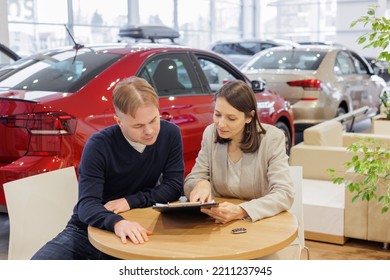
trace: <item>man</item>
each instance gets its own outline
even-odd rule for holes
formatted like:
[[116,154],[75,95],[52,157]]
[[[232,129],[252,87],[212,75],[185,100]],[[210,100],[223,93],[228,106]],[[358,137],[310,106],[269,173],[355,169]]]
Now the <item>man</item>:
[[158,97],[152,86],[146,80],[136,77],[131,77],[118,83],[113,92],[113,103],[116,114],[114,118],[117,124],[106,128],[92,136],[85,145],[79,167],[79,199],[72,216],[66,228],[56,237],[45,245],[31,259],[113,259],[92,246],[88,239],[87,229],[88,225],[112,231],[126,244],[128,238],[135,244],[141,244],[149,240],[149,235],[153,233],[136,222],[126,220],[117,214],[131,209],[150,206],[156,203],[165,203],[178,200],[182,192],[184,172],[184,166],[182,152],[182,140],[179,128],[171,123],[160,119]]

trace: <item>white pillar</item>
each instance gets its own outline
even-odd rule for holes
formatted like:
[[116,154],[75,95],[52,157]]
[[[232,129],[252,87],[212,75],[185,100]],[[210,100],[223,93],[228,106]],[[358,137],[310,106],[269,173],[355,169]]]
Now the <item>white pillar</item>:
[[139,16],[139,1],[137,0],[128,0],[128,25],[139,25],[140,21]]
[[0,42],[5,45],[8,46],[9,46],[9,40],[8,21],[8,7],[7,0],[0,0]]

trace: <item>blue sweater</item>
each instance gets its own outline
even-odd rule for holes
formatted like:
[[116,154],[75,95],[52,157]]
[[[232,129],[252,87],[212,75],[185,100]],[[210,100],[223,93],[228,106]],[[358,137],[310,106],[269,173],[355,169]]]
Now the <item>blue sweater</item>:
[[70,222],[85,230],[88,225],[113,231],[115,223],[123,219],[121,216],[105,209],[104,204],[109,201],[120,198],[125,198],[132,209],[151,206],[156,203],[165,203],[178,200],[183,191],[184,169],[181,134],[179,127],[161,119],[160,131],[155,144],[146,147],[143,153],[139,153],[131,146],[123,135],[118,125],[111,126],[93,135],[87,142],[84,148],[79,168],[79,199]]

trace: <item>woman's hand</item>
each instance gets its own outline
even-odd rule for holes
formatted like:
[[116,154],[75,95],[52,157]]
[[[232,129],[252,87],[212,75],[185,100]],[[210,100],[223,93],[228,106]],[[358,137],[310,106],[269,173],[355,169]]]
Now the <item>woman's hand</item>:
[[214,201],[213,200],[211,192],[211,187],[210,182],[206,180],[202,180],[201,182],[200,180],[191,192],[189,198],[190,202],[195,202],[199,201],[201,203]]
[[219,206],[213,207],[208,209],[206,208],[201,208],[201,212],[202,212],[216,219],[216,221],[224,224],[230,221],[244,218],[249,217],[247,213],[244,209],[237,205],[228,202],[224,202],[219,204]]
[[149,240],[148,235],[152,235],[152,231],[146,229],[136,222],[133,222],[125,220],[120,220],[122,221],[117,222],[114,227],[115,234],[121,239],[122,243],[126,244],[127,242],[127,237],[129,237],[131,241],[135,244],[141,244],[148,241]]
[[106,203],[104,206],[107,210],[114,212],[116,214],[130,210],[130,207],[126,199],[125,198],[121,198],[119,199],[113,200]]

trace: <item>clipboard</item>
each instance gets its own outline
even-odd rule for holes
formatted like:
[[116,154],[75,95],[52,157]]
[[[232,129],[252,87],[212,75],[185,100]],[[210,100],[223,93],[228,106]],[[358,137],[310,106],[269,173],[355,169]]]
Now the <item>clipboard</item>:
[[164,212],[173,212],[178,211],[176,212],[191,211],[199,211],[200,213],[200,208],[210,208],[216,206],[220,205],[219,204],[218,202],[208,202],[204,203],[196,202],[174,202],[172,203],[163,204],[161,203],[157,203],[152,207],[153,209],[163,213]]

